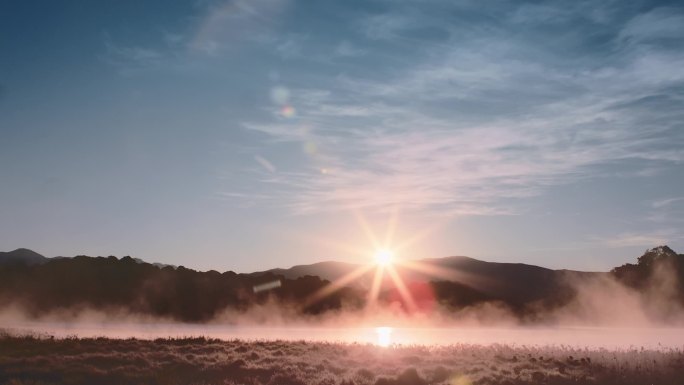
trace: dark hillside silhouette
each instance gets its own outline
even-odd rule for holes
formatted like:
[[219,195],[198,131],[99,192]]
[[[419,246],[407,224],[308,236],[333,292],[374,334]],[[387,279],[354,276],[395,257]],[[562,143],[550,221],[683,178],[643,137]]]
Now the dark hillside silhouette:
[[33,265],[45,263],[48,259],[40,254],[28,249],[21,248],[8,252],[0,252],[0,265],[7,264],[14,264]]
[[[58,311],[77,312],[83,309],[124,312],[165,318],[186,322],[201,322],[209,320],[226,311],[246,311],[253,306],[270,302],[299,314],[316,314],[337,309],[362,309],[366,300],[367,286],[353,283],[318,301],[310,302],[310,298],[333,280],[356,268],[354,264],[327,262],[249,274],[211,271],[201,272],[186,268],[147,263],[135,258],[98,257],[78,256],[71,258],[46,258],[27,249],[0,254],[0,307],[19,304],[32,318]],[[553,270],[525,264],[487,262],[465,257],[452,257],[422,260],[422,264],[443,272],[439,277],[397,267],[416,303],[409,307],[395,288],[387,283],[382,287],[379,298],[381,303],[399,303],[407,311],[413,306],[421,310],[428,310],[436,306],[455,311],[488,302],[504,307],[524,319],[535,320],[539,314],[564,306],[576,297],[578,288],[595,278],[614,280],[635,291],[648,294],[650,299],[675,300],[684,304],[684,256],[677,254],[665,245],[647,251],[635,264],[626,264],[606,273]],[[277,281],[281,284],[260,292],[255,287]],[[667,282],[667,291],[659,290]]]
[[[433,282],[439,299],[450,306],[456,303],[466,306],[485,301],[500,301],[514,310],[523,312],[528,305],[533,304],[548,308],[561,305],[569,300],[573,295],[572,285],[576,279],[609,274],[566,270],[555,270],[519,263],[509,263],[487,262],[463,256],[453,256],[444,258],[422,259],[420,264],[442,272],[437,276],[399,266],[395,267],[408,283],[415,282]],[[356,269],[360,265],[328,261],[307,265],[300,265],[287,269],[275,269],[252,274],[258,276],[271,272],[282,275],[288,278],[295,278],[307,275],[313,275],[332,281]],[[353,284],[366,289],[370,286],[374,274],[370,271]],[[384,287],[388,292],[394,292],[393,286],[390,280],[386,280]],[[388,294],[387,298],[396,298],[394,294]]]
[[325,261],[307,265],[297,265],[287,269],[281,268],[271,269],[266,271],[251,273],[254,276],[261,276],[265,274],[271,274],[280,275],[286,278],[293,279],[309,275],[312,276],[317,276],[330,281],[333,281],[356,269],[359,265],[351,263],[338,262],[334,261]]
[[[283,304],[298,305],[303,299],[325,286],[328,282],[312,276],[288,279],[271,274],[255,277],[230,271],[220,273],[216,271],[200,272],[182,267],[160,267],[146,263],[141,263],[131,258],[77,256],[73,258],[51,259],[41,265],[7,264],[0,266],[0,305],[19,304],[32,316],[37,317],[52,311],[63,309],[123,310],[132,313],[163,317],[186,322],[196,322],[207,321],[226,309],[244,310],[253,305],[266,302],[270,298]],[[359,294],[352,295],[352,289],[344,289],[300,311],[307,313],[315,313],[342,306],[344,296],[358,298]],[[270,291],[254,293],[254,286],[276,280],[281,280],[281,286]]]
[[637,264],[627,264],[614,268],[610,273],[627,286],[642,292],[651,290],[654,286],[664,287],[672,297],[684,306],[684,254],[678,254],[667,246],[658,246],[658,247],[648,250],[637,260]]

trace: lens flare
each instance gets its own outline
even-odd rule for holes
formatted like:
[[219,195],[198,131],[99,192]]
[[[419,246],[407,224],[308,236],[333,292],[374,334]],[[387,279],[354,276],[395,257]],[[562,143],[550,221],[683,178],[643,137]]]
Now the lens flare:
[[383,347],[387,347],[391,345],[391,337],[392,331],[393,331],[391,327],[378,327],[375,329],[377,336],[377,345]]
[[281,108],[280,113],[282,117],[289,118],[294,117],[296,113],[296,111],[293,106],[287,105]]
[[391,250],[385,249],[379,249],[374,255],[375,263],[381,266],[387,266],[391,264],[392,264],[394,258],[394,254]]
[[290,92],[287,88],[280,86],[271,89],[270,96],[272,101],[276,104],[281,105],[285,105],[289,102],[290,96]]
[[317,144],[311,141],[307,141],[304,145],[304,152],[308,154],[309,155],[316,155],[316,154],[318,151]]
[[455,375],[450,379],[449,384],[452,385],[472,385],[472,382],[467,376],[463,375]]

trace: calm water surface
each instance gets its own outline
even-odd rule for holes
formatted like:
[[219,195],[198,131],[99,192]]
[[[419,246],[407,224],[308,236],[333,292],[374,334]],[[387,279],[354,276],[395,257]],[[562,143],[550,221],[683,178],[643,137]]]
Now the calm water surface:
[[441,328],[416,328],[383,326],[371,327],[331,328],[321,327],[250,327],[218,325],[158,324],[46,323],[31,323],[6,324],[0,327],[14,333],[22,334],[31,333],[46,334],[62,337],[70,336],[124,338],[133,337],[147,339],[173,337],[193,337],[204,336],[209,338],[256,340],[293,340],[370,343],[385,346],[396,344],[448,345],[461,343],[488,345],[497,344],[520,345],[563,345],[573,347],[581,347],[619,349],[634,348],[667,349],[673,348],[684,349],[684,329],[652,328],[589,328],[585,327],[571,328],[485,328],[463,327]]

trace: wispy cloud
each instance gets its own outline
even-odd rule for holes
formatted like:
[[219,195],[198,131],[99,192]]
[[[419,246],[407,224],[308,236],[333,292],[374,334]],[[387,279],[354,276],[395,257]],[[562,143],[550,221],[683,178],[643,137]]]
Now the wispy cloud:
[[681,9],[664,7],[654,9],[649,12],[639,15],[630,20],[620,34],[620,38],[626,40],[637,43],[642,42],[654,42],[654,40],[667,39],[679,40],[680,41],[684,39],[684,15],[681,14]]
[[222,49],[231,44],[246,39],[260,39],[272,29],[277,17],[288,5],[289,1],[285,0],[232,0],[228,1],[212,2],[208,6],[202,7],[204,11],[199,20],[198,25],[194,27],[192,37],[189,41],[188,48],[197,52],[203,52],[210,55],[217,55]]
[[658,209],[666,207],[671,205],[674,203],[680,202],[684,201],[684,197],[674,197],[676,198],[671,198],[663,199],[652,202],[652,207]]
[[334,53],[335,56],[346,57],[352,57],[361,56],[367,53],[367,51],[359,48],[354,45],[348,41],[345,40],[340,42],[335,48]]
[[[341,75],[325,89],[291,90],[298,113],[297,120],[244,123],[247,128],[265,133],[275,141],[314,141],[326,160],[313,159],[309,167],[271,182],[286,184],[291,193],[282,197],[283,203],[299,213],[351,208],[383,209],[394,205],[446,214],[484,215],[516,213],[515,199],[539,195],[548,187],[600,175],[601,166],[637,161],[644,169],[663,164],[681,164],[684,160],[684,136],[674,131],[683,117],[681,109],[670,108],[673,100],[681,107],[684,94],[676,86],[684,81],[684,54],[663,49],[626,46],[621,41],[626,34],[635,35],[633,23],[628,23],[610,44],[613,57],[608,61],[599,58],[579,60],[568,53],[566,63],[549,56],[530,41],[483,32],[445,50],[443,45],[401,70],[366,78]],[[366,32],[373,39],[392,39],[394,31],[405,25],[401,16],[378,16],[370,20]],[[562,9],[544,9],[536,12],[560,12],[555,17],[566,17]],[[515,22],[520,22],[522,13],[514,13]],[[648,109],[640,107],[645,103],[653,103]],[[652,99],[655,94],[662,97],[660,101]],[[321,175],[321,167],[329,171]]]
[[276,173],[276,169],[271,162],[264,158],[258,155],[257,154],[254,158],[256,162],[262,166],[263,168],[272,173]]
[[661,199],[650,202],[650,205],[652,209],[650,213],[648,214],[647,219],[651,222],[660,224],[675,225],[684,223],[684,197],[675,197],[669,198]]
[[307,37],[303,35],[292,34],[285,37],[280,38],[276,39],[276,44],[275,49],[279,54],[281,56],[286,59],[292,58],[300,56],[304,54],[303,50],[303,46],[305,45]]
[[154,48],[138,46],[128,46],[114,43],[109,35],[105,34],[104,42],[105,52],[99,57],[105,62],[117,68],[120,73],[124,75],[157,66],[164,61],[168,59],[167,53],[156,47]]
[[397,37],[397,32],[403,29],[410,27],[414,22],[407,14],[387,13],[385,14],[374,15],[364,19],[359,24],[359,26],[366,36],[374,40],[381,39],[391,39]]
[[596,238],[597,241],[604,246],[613,248],[632,247],[640,246],[643,247],[654,247],[660,245],[664,245],[683,238],[677,234],[676,229],[667,229],[659,231],[644,233],[623,233],[612,237],[600,238]]

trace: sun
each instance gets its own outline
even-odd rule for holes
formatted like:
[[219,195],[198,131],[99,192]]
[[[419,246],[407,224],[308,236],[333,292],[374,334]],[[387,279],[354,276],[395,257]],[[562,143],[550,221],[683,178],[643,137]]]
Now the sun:
[[382,266],[387,266],[392,264],[394,257],[394,252],[388,249],[380,249],[375,252],[374,257],[376,264]]

